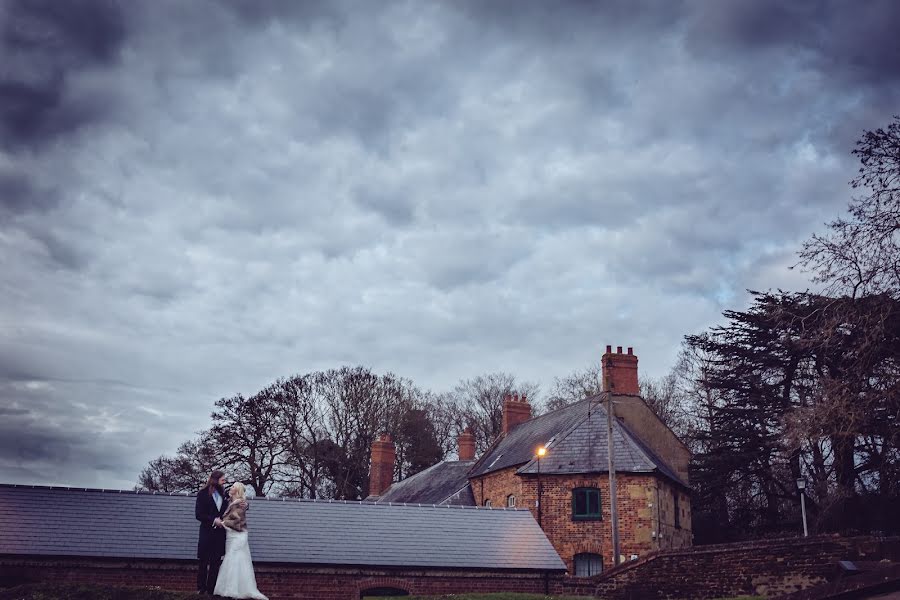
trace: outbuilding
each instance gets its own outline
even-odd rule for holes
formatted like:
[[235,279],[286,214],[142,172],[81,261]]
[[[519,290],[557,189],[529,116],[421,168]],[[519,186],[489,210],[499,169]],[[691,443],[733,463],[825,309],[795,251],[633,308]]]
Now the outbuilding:
[[[252,500],[248,516],[251,548],[259,589],[271,598],[357,599],[364,595],[440,594],[507,591],[543,593],[567,568],[528,510],[518,509],[265,498]],[[192,591],[195,585],[197,522],[193,517],[194,497],[187,495],[0,484],[0,507],[6,524],[0,530],[0,582],[4,587],[29,582],[45,581],[143,586]]]

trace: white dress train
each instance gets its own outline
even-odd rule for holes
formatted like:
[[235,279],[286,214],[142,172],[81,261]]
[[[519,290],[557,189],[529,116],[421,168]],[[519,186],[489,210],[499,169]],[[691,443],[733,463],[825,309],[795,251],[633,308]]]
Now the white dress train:
[[239,599],[269,600],[257,588],[249,546],[248,534],[246,530],[242,532],[226,529],[226,551],[220,569],[215,587],[214,594],[220,596]]

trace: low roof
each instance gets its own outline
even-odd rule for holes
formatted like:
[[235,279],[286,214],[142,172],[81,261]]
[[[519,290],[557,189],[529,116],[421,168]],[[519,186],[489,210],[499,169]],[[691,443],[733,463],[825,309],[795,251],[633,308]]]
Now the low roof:
[[474,505],[474,499],[468,480],[468,473],[475,461],[468,461],[443,461],[401,481],[393,483],[387,491],[376,499],[377,503],[412,503]]
[[[381,504],[362,502],[283,499],[253,499],[248,516],[252,554],[255,562],[333,565],[547,571],[564,571],[565,566],[528,510],[488,509],[475,507]],[[198,525],[194,517],[195,496],[0,484],[0,509],[5,517],[0,533],[0,555],[29,555],[164,559],[195,559]]]
[[[517,426],[489,450],[485,457],[479,461],[469,476],[477,476],[506,467],[522,465],[516,472],[520,474],[537,474],[536,448],[543,445],[547,448],[547,454],[540,464],[541,474],[568,474],[602,472],[608,472],[608,429],[605,405],[606,394],[599,394]],[[613,424],[613,445],[616,471],[624,473],[657,473],[682,486],[687,486],[668,465],[642,442],[622,421],[617,419]]]

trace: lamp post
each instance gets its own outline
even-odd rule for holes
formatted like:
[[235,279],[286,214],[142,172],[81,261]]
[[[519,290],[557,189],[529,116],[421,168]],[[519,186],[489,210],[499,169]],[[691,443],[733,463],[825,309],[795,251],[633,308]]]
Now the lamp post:
[[542,483],[540,477],[540,469],[541,459],[546,453],[546,448],[542,446],[537,449],[537,505],[538,521],[539,527],[542,526],[542,509],[541,505],[542,487]]
[[607,408],[607,443],[610,509],[611,517],[611,534],[613,550],[613,564],[617,567],[620,563],[620,555],[617,502],[617,492],[614,451],[613,430],[614,415],[613,392],[609,390],[606,395],[608,403]]
[[799,478],[795,481],[800,494],[802,519],[803,525],[804,537],[808,537],[808,533],[806,513],[805,506],[805,481],[803,478]]

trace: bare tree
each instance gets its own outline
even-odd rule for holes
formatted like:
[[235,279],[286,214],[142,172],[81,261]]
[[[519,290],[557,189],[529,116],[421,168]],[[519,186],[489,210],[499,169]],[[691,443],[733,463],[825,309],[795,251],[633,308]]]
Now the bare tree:
[[257,496],[266,496],[275,483],[286,458],[286,433],[277,402],[278,386],[271,386],[248,398],[240,394],[216,402],[216,409],[211,416],[214,424],[211,431],[216,443],[223,451],[224,465],[232,469],[236,478],[251,486]]
[[550,397],[546,406],[547,410],[555,410],[593,395],[602,391],[602,369],[600,363],[594,363],[582,370],[577,370],[562,378],[556,377],[550,392]]
[[196,439],[181,444],[174,457],[161,456],[151,461],[140,474],[136,489],[161,492],[194,492],[204,484],[212,470],[221,467],[226,462],[223,453],[216,445],[209,431],[199,433]]
[[535,383],[527,382],[517,382],[515,376],[502,372],[481,374],[473,378],[460,381],[452,392],[455,402],[465,417],[465,426],[471,427],[476,439],[476,448],[479,453],[484,452],[487,448],[502,432],[502,406],[504,398],[513,393],[528,397],[533,407],[540,409],[538,401],[539,386]]
[[312,375],[299,375],[277,381],[274,385],[275,400],[285,436],[285,460],[283,464],[280,477],[282,484],[281,493],[286,496],[317,498],[323,491],[326,475],[326,456],[331,454],[326,443],[329,438],[324,419],[324,407],[320,397],[317,393],[316,376]]
[[831,293],[846,294],[856,297],[862,294],[891,293],[895,298],[900,291],[900,165],[900,117],[895,117],[886,130],[866,131],[853,152],[860,160],[861,165],[857,177],[850,182],[853,189],[867,190],[868,194],[853,199],[848,207],[849,217],[837,219],[829,223],[829,233],[813,235],[804,245],[800,255],[800,266],[814,272],[816,281],[826,283]]
[[688,434],[686,399],[681,386],[676,366],[670,373],[657,379],[651,378],[641,378],[639,382],[640,394],[651,409],[679,438],[684,439]]

